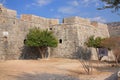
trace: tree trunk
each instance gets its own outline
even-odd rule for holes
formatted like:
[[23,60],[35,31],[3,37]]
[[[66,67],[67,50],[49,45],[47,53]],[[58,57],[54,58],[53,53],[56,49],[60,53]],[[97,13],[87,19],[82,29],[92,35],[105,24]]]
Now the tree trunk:
[[42,59],[44,59],[46,56],[46,47],[38,47],[39,51],[40,54]]
[[118,67],[118,56],[115,56],[116,67],[117,65]]
[[98,68],[100,66],[99,63],[100,62],[98,50],[99,49],[95,48],[96,50],[98,59],[97,66]]
[[47,48],[47,54],[48,52],[47,60],[50,56],[50,48]]
[[120,57],[119,48],[114,49],[113,51],[115,58],[116,66],[120,65],[119,64],[118,61]]
[[96,50],[97,56],[99,61],[99,56],[97,48],[95,48]]

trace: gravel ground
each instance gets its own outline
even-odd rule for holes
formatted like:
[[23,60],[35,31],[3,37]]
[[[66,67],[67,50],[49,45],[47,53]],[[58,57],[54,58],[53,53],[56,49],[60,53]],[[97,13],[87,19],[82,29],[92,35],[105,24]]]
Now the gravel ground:
[[79,60],[63,59],[52,59],[48,60],[12,60],[4,61],[0,61],[0,80],[117,80],[116,72],[118,71],[119,67],[115,68],[114,66],[113,68],[109,66],[107,67],[103,65],[107,65],[103,63],[99,63],[99,68],[96,67],[98,67],[98,63],[93,63],[93,74],[91,75],[85,75],[85,71],[83,69]]
[[29,74],[26,74],[20,77],[16,77],[18,78],[15,80],[79,80],[79,79],[74,77],[62,75],[52,74],[45,73],[43,74],[37,74],[33,75]]
[[84,77],[80,78],[81,77],[77,78],[69,76],[61,75],[55,74],[51,74],[45,73],[43,74],[32,74],[34,75],[29,74],[25,74],[22,76],[20,76],[16,77],[16,80],[118,80],[117,75],[116,77],[116,73],[111,75],[105,75],[107,74],[103,75],[95,76]]

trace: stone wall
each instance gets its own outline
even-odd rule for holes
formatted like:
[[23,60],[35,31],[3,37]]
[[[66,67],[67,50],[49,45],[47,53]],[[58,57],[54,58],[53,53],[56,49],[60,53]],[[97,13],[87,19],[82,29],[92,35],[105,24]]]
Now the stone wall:
[[83,18],[78,17],[76,16],[77,17],[73,17],[65,18],[63,19],[63,23],[70,24],[76,24],[74,23],[83,24],[90,25],[90,20]]
[[[36,27],[42,29],[49,29],[47,28],[51,25],[57,24],[59,22],[58,19],[51,19],[43,18],[38,16],[30,15],[21,15],[21,18],[19,19],[16,18],[16,11],[5,8],[1,5],[0,6],[0,11],[1,9],[0,16],[0,59],[19,59],[22,53],[23,54],[28,53],[34,55],[32,54],[34,50],[26,48],[24,45],[24,39],[25,39],[27,34],[31,28]],[[37,53],[36,51],[34,54]]]
[[[29,48],[24,45],[24,40],[26,37],[27,33],[28,33],[30,28],[36,27],[42,29],[47,29],[54,32],[54,34],[58,39],[58,41],[59,43],[57,48],[50,48],[51,57],[60,57],[75,58],[79,58],[81,57],[81,53],[92,53],[91,55],[95,57],[95,59],[97,58],[95,50],[89,49],[84,45],[84,43],[89,37],[93,35],[96,37],[98,36],[103,37],[109,37],[109,33],[108,30],[107,25],[95,22],[91,22],[87,19],[76,17],[64,18],[62,24],[59,24],[59,20],[57,19],[50,19],[37,16],[33,15],[27,15],[25,14],[21,15],[20,19],[17,19],[16,16],[16,11],[7,9],[0,5],[0,10],[2,10],[2,12],[0,12],[0,51],[0,59],[14,59],[25,58],[29,59],[32,58],[36,58],[40,57],[36,48]],[[13,14],[13,16],[9,16],[12,14]]]
[[110,22],[112,23],[107,23],[109,32],[111,37],[120,37],[120,22]]
[[[101,38],[109,37],[109,33],[107,27],[107,25],[95,22],[91,22],[88,20],[82,18],[76,17],[69,17],[71,18],[66,18],[64,19],[62,24],[55,25],[50,27],[51,29],[55,34],[59,41],[59,45],[58,46],[57,48],[53,49],[51,49],[52,56],[57,57],[63,57],[76,58],[80,58],[81,54],[84,50],[89,50],[85,52],[89,52],[91,51],[91,53],[92,59],[97,60],[97,54],[95,50],[93,49],[91,49],[91,50],[87,48],[84,43],[85,43],[86,39],[87,41],[89,37],[94,35],[96,37],[103,37]],[[62,39],[62,42],[60,42],[61,41]]]

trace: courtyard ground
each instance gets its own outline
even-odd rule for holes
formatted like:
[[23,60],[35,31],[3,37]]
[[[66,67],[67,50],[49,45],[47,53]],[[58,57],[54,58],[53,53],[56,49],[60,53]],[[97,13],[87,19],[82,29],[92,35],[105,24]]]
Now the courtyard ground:
[[79,60],[70,59],[56,58],[51,58],[53,59],[44,60],[46,59],[40,60],[12,60],[0,61],[0,80],[117,80],[116,72],[119,70],[119,67],[109,67],[112,65],[102,62],[100,63],[96,62],[92,62],[93,67],[93,71],[92,75],[87,75],[82,67],[82,66]]

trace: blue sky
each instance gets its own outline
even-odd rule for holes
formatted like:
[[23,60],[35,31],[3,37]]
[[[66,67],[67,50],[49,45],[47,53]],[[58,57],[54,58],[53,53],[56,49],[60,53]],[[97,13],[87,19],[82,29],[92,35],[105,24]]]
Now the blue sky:
[[66,17],[75,16],[79,16],[84,18],[88,18],[95,21],[107,23],[105,22],[116,22],[120,21],[120,15],[117,15],[117,13],[112,13],[110,9],[102,10],[97,10],[97,8],[104,6],[102,5],[106,5],[105,3],[101,3],[100,0],[0,0],[0,2],[4,4],[4,6],[10,9],[16,10],[18,15],[23,14],[32,14],[48,18],[57,18],[61,20],[62,18]]

